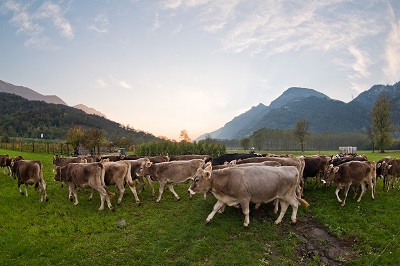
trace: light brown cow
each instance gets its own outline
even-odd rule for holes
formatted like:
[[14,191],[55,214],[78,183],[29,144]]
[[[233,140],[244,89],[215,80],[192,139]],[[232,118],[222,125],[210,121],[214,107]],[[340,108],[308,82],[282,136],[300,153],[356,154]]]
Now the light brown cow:
[[214,206],[212,211],[206,219],[206,223],[209,223],[216,213],[226,205],[233,206],[240,204],[242,211],[245,216],[243,225],[248,227],[249,221],[249,203],[252,202],[258,204],[279,200],[281,207],[281,211],[274,224],[280,224],[288,206],[291,205],[293,209],[291,219],[294,224],[297,220],[297,210],[300,203],[308,207],[308,203],[297,194],[300,189],[299,173],[295,166],[280,166],[282,167],[266,166],[228,167],[223,169],[213,170],[211,165],[208,165],[204,169],[199,167],[193,178],[192,184],[188,190],[191,195],[200,192],[205,193],[211,191],[218,200]]
[[104,178],[105,185],[115,185],[118,189],[120,194],[118,200],[118,204],[120,204],[122,200],[123,196],[125,192],[124,182],[126,182],[135,198],[136,202],[140,207],[141,203],[138,197],[135,184],[132,179],[131,174],[131,163],[128,161],[121,160],[123,161],[109,162],[104,162],[103,164],[105,169],[105,173]]
[[74,204],[77,205],[78,204],[78,200],[76,188],[86,188],[90,187],[100,193],[101,204],[99,210],[104,210],[104,200],[106,200],[109,209],[113,211],[114,209],[108,196],[112,194],[108,189],[104,181],[104,176],[105,172],[103,164],[97,162],[88,164],[84,163],[71,163],[61,167],[57,167],[55,172],[56,172],[54,180],[64,182],[69,185],[69,190],[75,198]]
[[152,163],[149,168],[142,167],[139,172],[139,176],[151,175],[151,177],[159,183],[159,195],[156,202],[160,202],[164,190],[166,184],[169,189],[179,201],[180,198],[179,195],[174,191],[173,184],[177,184],[187,182],[191,176],[193,176],[196,172],[198,168],[204,166],[204,160],[200,159],[192,159],[194,160],[182,161],[177,161],[157,163]]
[[[340,166],[334,166],[331,164],[327,169],[324,177],[323,182],[337,182],[337,187],[335,191],[336,197],[343,207],[344,207],[347,196],[349,190],[351,186],[357,187],[361,184],[361,193],[357,201],[360,202],[367,189],[367,184],[371,188],[372,194],[372,199],[374,199],[376,183],[376,166],[375,162],[363,161],[351,161],[338,165]],[[343,201],[339,196],[339,193],[342,188],[345,188],[345,192]]]
[[[131,175],[133,180],[138,179],[140,183],[140,187],[137,193],[141,193],[144,189],[145,184],[143,176],[140,176],[139,173],[141,167],[146,168],[150,167],[152,165],[151,164],[150,160],[146,157],[142,158],[141,158],[134,160],[127,160],[127,162],[130,162],[131,166]],[[153,182],[151,179],[150,175],[146,175],[146,179],[147,179],[152,191],[152,196],[154,197],[155,196],[155,192]]]
[[302,157],[296,158],[276,157],[253,157],[251,158],[245,159],[237,161],[237,164],[250,163],[254,163],[268,161],[272,161],[277,162],[282,166],[295,166],[297,169],[299,173],[301,191],[303,195],[304,182],[303,178],[302,178],[305,166],[304,158]]
[[40,199],[38,200],[43,203],[43,200],[48,201],[46,189],[46,184],[43,177],[43,169],[41,161],[35,160],[18,160],[11,162],[11,169],[13,173],[18,179],[18,188],[20,195],[25,195],[20,188],[20,184],[25,184],[25,194],[27,198],[28,196],[27,188],[29,184],[34,184],[37,191],[38,189]]

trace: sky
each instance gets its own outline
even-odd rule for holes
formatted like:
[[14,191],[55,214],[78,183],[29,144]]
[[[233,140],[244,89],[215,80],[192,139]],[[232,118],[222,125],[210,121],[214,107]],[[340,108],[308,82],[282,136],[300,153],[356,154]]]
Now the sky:
[[101,112],[109,119],[132,128],[179,141],[181,131],[185,129],[192,140],[203,134],[219,129],[235,117],[260,104],[268,105],[290,87],[310,88],[323,93],[333,99],[348,102],[375,84],[393,84],[400,81],[400,0],[148,0],[49,0],[45,1],[27,0],[0,0],[0,80],[16,85],[30,88],[44,95],[57,95],[69,105],[84,104]]

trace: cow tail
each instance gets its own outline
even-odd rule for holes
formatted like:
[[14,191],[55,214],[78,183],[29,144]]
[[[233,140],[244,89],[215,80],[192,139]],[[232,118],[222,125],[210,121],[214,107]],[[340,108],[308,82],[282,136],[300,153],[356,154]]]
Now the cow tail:
[[128,162],[127,165],[128,165],[128,169],[126,174],[125,176],[125,180],[128,184],[130,187],[134,187],[135,185],[132,179],[131,172],[131,163]]
[[97,163],[100,165],[101,169],[101,184],[103,188],[104,188],[107,193],[109,197],[114,197],[116,194],[110,191],[106,185],[105,184],[105,168],[103,164],[101,163]]
[[296,192],[295,190],[296,197],[300,204],[301,204],[306,207],[309,207],[309,203],[305,200],[301,198],[303,190],[302,192],[303,179],[302,176],[304,176],[297,171],[298,176],[297,179]]

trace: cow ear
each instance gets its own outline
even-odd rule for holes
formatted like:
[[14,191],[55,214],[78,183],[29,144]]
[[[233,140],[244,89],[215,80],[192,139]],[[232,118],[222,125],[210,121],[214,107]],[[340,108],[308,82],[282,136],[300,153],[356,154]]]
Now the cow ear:
[[211,175],[211,171],[206,171],[205,174],[204,178],[207,180],[210,179]]
[[393,165],[388,165],[388,169],[390,169],[392,166]]
[[333,168],[333,172],[335,173],[338,172],[339,168],[339,166],[338,168],[337,166]]
[[208,172],[211,172],[212,170],[212,165],[210,164],[206,166],[204,170]]
[[151,163],[153,162],[149,161],[147,162],[146,163],[146,167],[148,168],[153,164]]
[[379,162],[376,166],[376,168],[380,168],[382,164],[380,163]]

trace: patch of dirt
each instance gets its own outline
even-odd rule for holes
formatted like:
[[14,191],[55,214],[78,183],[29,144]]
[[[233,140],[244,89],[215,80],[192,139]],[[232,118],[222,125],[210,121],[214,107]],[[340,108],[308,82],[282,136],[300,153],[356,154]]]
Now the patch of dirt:
[[351,241],[347,240],[340,240],[328,232],[324,227],[324,226],[310,216],[305,216],[298,218],[297,224],[293,226],[293,230],[299,235],[301,242],[296,251],[296,255],[298,258],[299,265],[305,265],[309,262],[317,262],[321,265],[347,265],[347,262],[353,259],[356,255],[352,248]]

